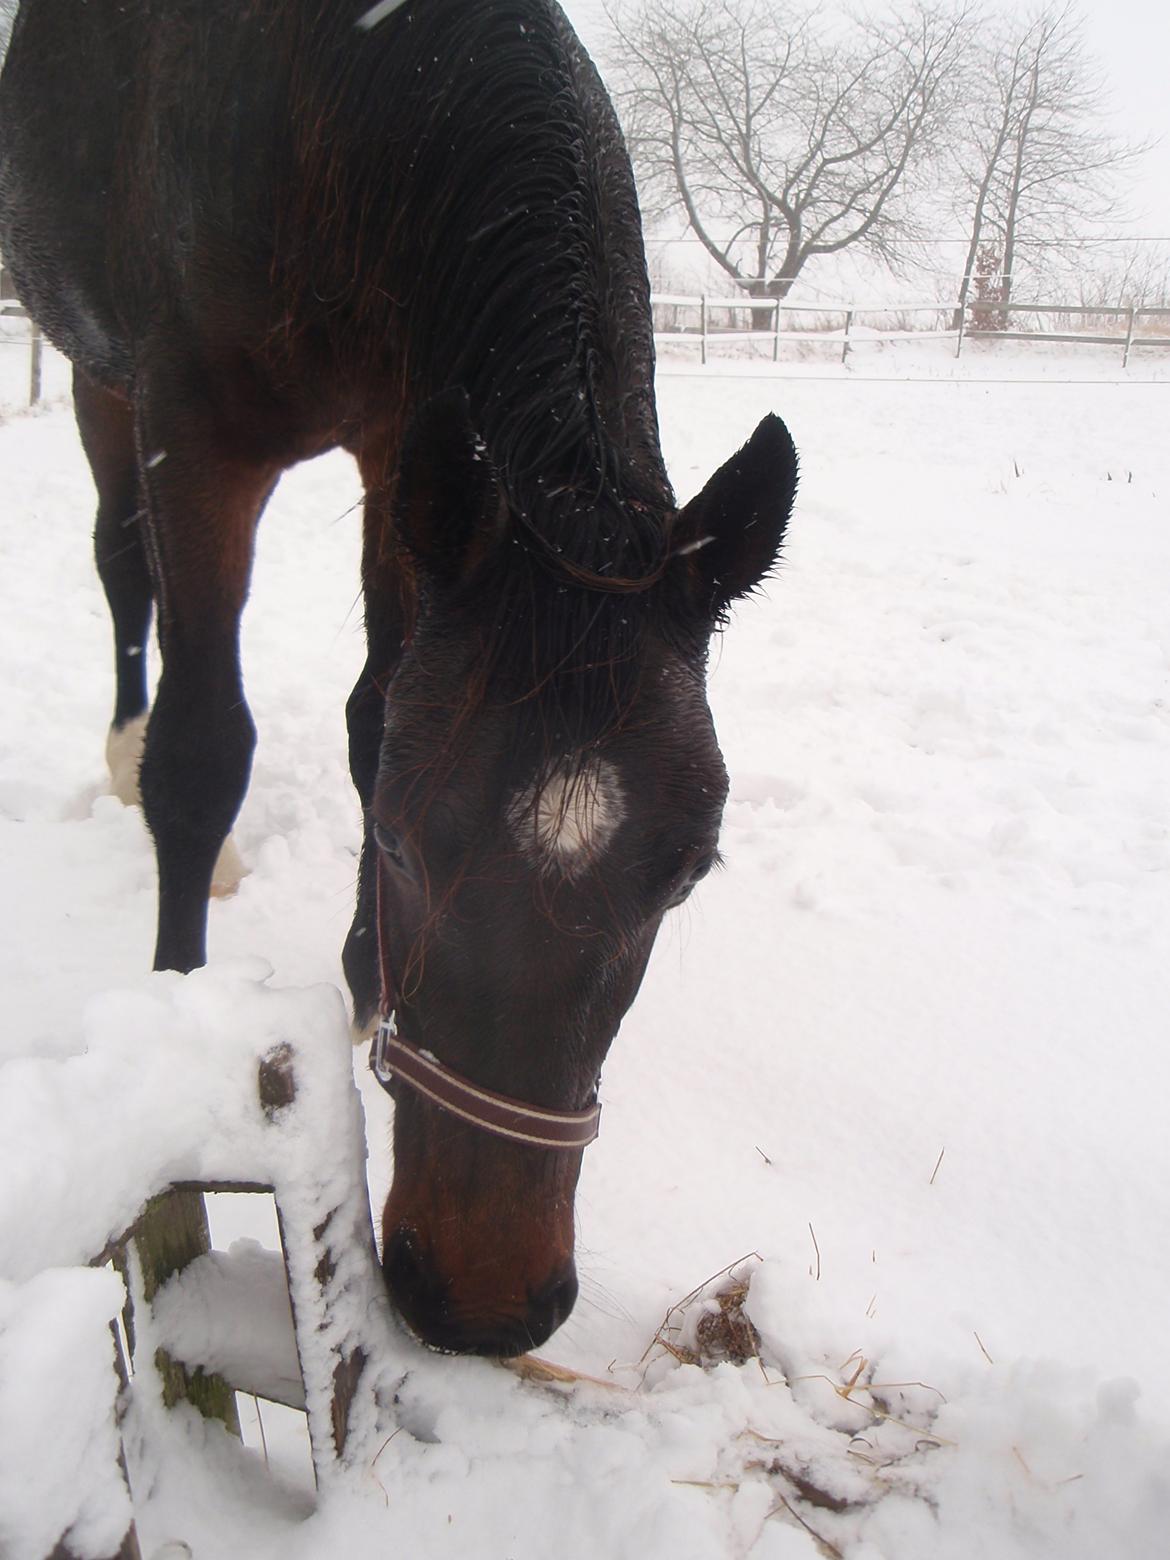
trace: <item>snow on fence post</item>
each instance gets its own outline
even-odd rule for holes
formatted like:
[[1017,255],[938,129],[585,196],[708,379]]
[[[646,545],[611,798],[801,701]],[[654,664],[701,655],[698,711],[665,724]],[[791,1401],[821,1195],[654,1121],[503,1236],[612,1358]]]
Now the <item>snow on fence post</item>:
[[[346,1285],[338,1273],[340,1255],[335,1246],[344,1247],[355,1239],[366,1245],[375,1269],[377,1265],[372,1225],[366,1203],[365,1229],[346,1228],[345,1209],[333,1206],[311,1231],[312,1252],[304,1252],[304,1231],[291,1230],[278,1194],[276,1201],[277,1220],[286,1272],[294,1335],[305,1389],[305,1408],[315,1475],[319,1488],[346,1453],[357,1390],[371,1355],[362,1342],[349,1339],[339,1346],[327,1384],[322,1382],[319,1362],[313,1359],[305,1341],[318,1329],[329,1307],[331,1289]],[[297,1098],[292,1049],[282,1044],[259,1062],[259,1092],[262,1109],[273,1122]],[[298,1289],[293,1270],[295,1261],[303,1268],[306,1256],[315,1257],[312,1267],[312,1315],[303,1315],[304,1299],[298,1307]]]
[[[234,1392],[240,1390],[305,1410],[317,1486],[325,1487],[360,1450],[361,1435],[354,1436],[355,1419],[367,1430],[379,1349],[360,1275],[370,1274],[369,1293],[383,1296],[365,1182],[356,1201],[348,1192],[306,1205],[301,1191],[287,1179],[287,1167],[270,1182],[223,1180],[176,1184],[150,1201],[141,1217],[94,1260],[97,1265],[111,1260],[150,1315],[136,1330],[132,1299],[128,1301],[122,1319],[132,1356],[136,1349],[135,1332],[155,1346],[153,1364],[161,1379],[166,1407],[187,1400],[206,1415],[221,1418],[239,1435]],[[217,1307],[232,1287],[233,1254],[211,1251],[204,1192],[272,1193],[275,1203],[291,1332],[285,1343],[272,1333],[270,1315],[264,1336],[276,1356],[295,1349],[292,1367],[300,1382],[264,1374],[272,1359],[259,1361],[254,1379],[239,1360],[232,1366],[216,1355],[240,1324],[240,1313]],[[294,1049],[282,1041],[257,1061],[257,1098],[266,1121],[279,1130],[298,1097]],[[200,1329],[187,1337],[175,1319],[184,1313],[182,1291],[173,1293],[173,1285],[191,1285],[213,1317],[210,1335]],[[132,1530],[125,1545],[110,1560],[141,1560]],[[134,1244],[142,1281],[134,1284],[126,1250]],[[338,1315],[356,1307],[361,1319],[356,1326]],[[118,1350],[114,1361],[124,1388],[128,1379]],[[49,1560],[74,1560],[64,1547]]]
[[[136,1526],[132,1523],[117,1551],[107,1557],[102,1560],[143,1560],[142,1551],[137,1537]],[[68,1546],[68,1538],[63,1538],[50,1553],[46,1560],[78,1560],[77,1554]]]
[[[120,1387],[116,1413],[120,1427],[130,1386],[129,1371],[116,1321],[112,1321],[110,1327],[115,1369]],[[133,1518],[112,1560],[143,1560],[135,1523]],[[118,1463],[128,1492],[130,1489],[130,1481],[124,1447],[119,1447]]]
[[[147,1442],[163,1408],[184,1399],[206,1412],[234,1415],[237,1390],[305,1410],[319,1490],[362,1481],[386,1428],[407,1345],[395,1325],[377,1257],[367,1183],[364,1123],[344,1011],[335,991],[273,991],[249,974],[228,978],[201,971],[183,988],[142,1004],[119,993],[90,1021],[85,1052],[67,1060],[30,1057],[17,1085],[0,1093],[0,1419],[28,1439],[32,1462],[0,1468],[0,1552],[15,1532],[32,1560],[142,1560],[133,1525],[136,1457],[122,1417],[135,1404],[135,1436]],[[210,1192],[265,1194],[275,1199],[282,1250],[266,1252],[255,1240],[212,1251],[204,1195]],[[123,1107],[122,1078],[126,1044],[143,1041],[134,1089]],[[126,1139],[139,1129],[117,1174],[105,1175],[107,1137]],[[35,1119],[43,1099],[62,1101],[35,1139],[11,1127]],[[93,1181],[69,1218],[60,1217],[60,1186],[82,1184]],[[37,1160],[42,1141],[62,1176],[43,1176]]]
[[846,310],[841,362],[845,363],[850,347],[850,337],[854,316],[854,310],[850,308]]

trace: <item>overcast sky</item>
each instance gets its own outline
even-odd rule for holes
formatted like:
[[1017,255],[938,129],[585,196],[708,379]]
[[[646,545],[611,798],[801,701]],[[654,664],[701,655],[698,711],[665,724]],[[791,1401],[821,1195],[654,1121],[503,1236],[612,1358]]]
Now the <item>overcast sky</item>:
[[1134,138],[1157,137],[1161,142],[1146,158],[1139,192],[1147,220],[1138,223],[1143,233],[1170,234],[1170,10],[1164,0],[1095,0],[1083,8],[1087,37],[1109,75],[1118,123],[1124,134]]
[[[1109,78],[1118,132],[1132,139],[1160,138],[1161,142],[1146,158],[1134,195],[1135,219],[1127,231],[1149,236],[1170,237],[1170,0],[1086,0],[1081,6],[1087,39]],[[600,55],[606,26],[602,0],[560,0],[587,48]],[[1023,15],[1035,9],[1034,4],[1003,0],[994,9]]]

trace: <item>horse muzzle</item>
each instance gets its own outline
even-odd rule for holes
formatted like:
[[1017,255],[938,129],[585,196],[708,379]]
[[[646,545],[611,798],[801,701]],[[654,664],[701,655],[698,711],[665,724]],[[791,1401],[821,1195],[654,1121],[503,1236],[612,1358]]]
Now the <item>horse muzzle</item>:
[[406,1324],[425,1344],[443,1351],[509,1357],[539,1346],[565,1321],[576,1299],[573,1201],[583,1150],[597,1135],[600,1107],[596,1100],[576,1112],[554,1110],[491,1092],[443,1066],[435,1057],[400,1038],[392,1016],[381,1023],[371,1051],[371,1070],[396,1102],[394,1137],[395,1174],[382,1219],[383,1270],[389,1294]]
[[456,1283],[441,1277],[421,1240],[411,1227],[404,1225],[389,1233],[384,1242],[383,1271],[390,1296],[405,1324],[427,1346],[443,1352],[509,1358],[542,1345],[567,1318],[579,1291],[572,1257],[551,1280],[514,1302],[480,1303],[458,1301]]

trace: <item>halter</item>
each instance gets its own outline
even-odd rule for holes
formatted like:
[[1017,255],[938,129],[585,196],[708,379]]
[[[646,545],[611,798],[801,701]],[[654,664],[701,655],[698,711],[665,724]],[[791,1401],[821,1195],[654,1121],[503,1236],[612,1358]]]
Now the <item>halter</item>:
[[395,1012],[381,1019],[371,1048],[370,1067],[380,1085],[390,1093],[396,1080],[405,1084],[436,1106],[493,1135],[539,1148],[581,1151],[597,1138],[601,1106],[596,1100],[582,1111],[557,1111],[522,1102],[484,1089],[443,1066],[431,1053],[408,1044],[398,1033]]

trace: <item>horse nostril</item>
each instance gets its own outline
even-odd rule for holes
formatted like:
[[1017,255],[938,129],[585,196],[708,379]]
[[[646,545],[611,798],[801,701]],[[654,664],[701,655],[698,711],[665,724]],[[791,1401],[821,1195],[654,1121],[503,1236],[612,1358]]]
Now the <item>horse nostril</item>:
[[414,1228],[404,1224],[385,1237],[382,1266],[389,1297],[408,1326],[425,1344],[442,1350],[507,1358],[541,1345],[567,1318],[577,1297],[578,1283],[572,1262],[546,1285],[528,1292],[526,1307],[517,1315],[511,1302],[473,1312],[453,1302],[449,1284],[436,1273]]
[[404,1307],[420,1302],[432,1286],[428,1279],[421,1251],[413,1232],[407,1227],[400,1227],[389,1236],[384,1247],[382,1265],[388,1288]]
[[570,1266],[567,1272],[557,1277],[541,1289],[530,1294],[530,1315],[529,1326],[535,1338],[539,1333],[538,1341],[543,1342],[565,1321],[574,1306],[578,1292],[578,1282],[574,1266]]

